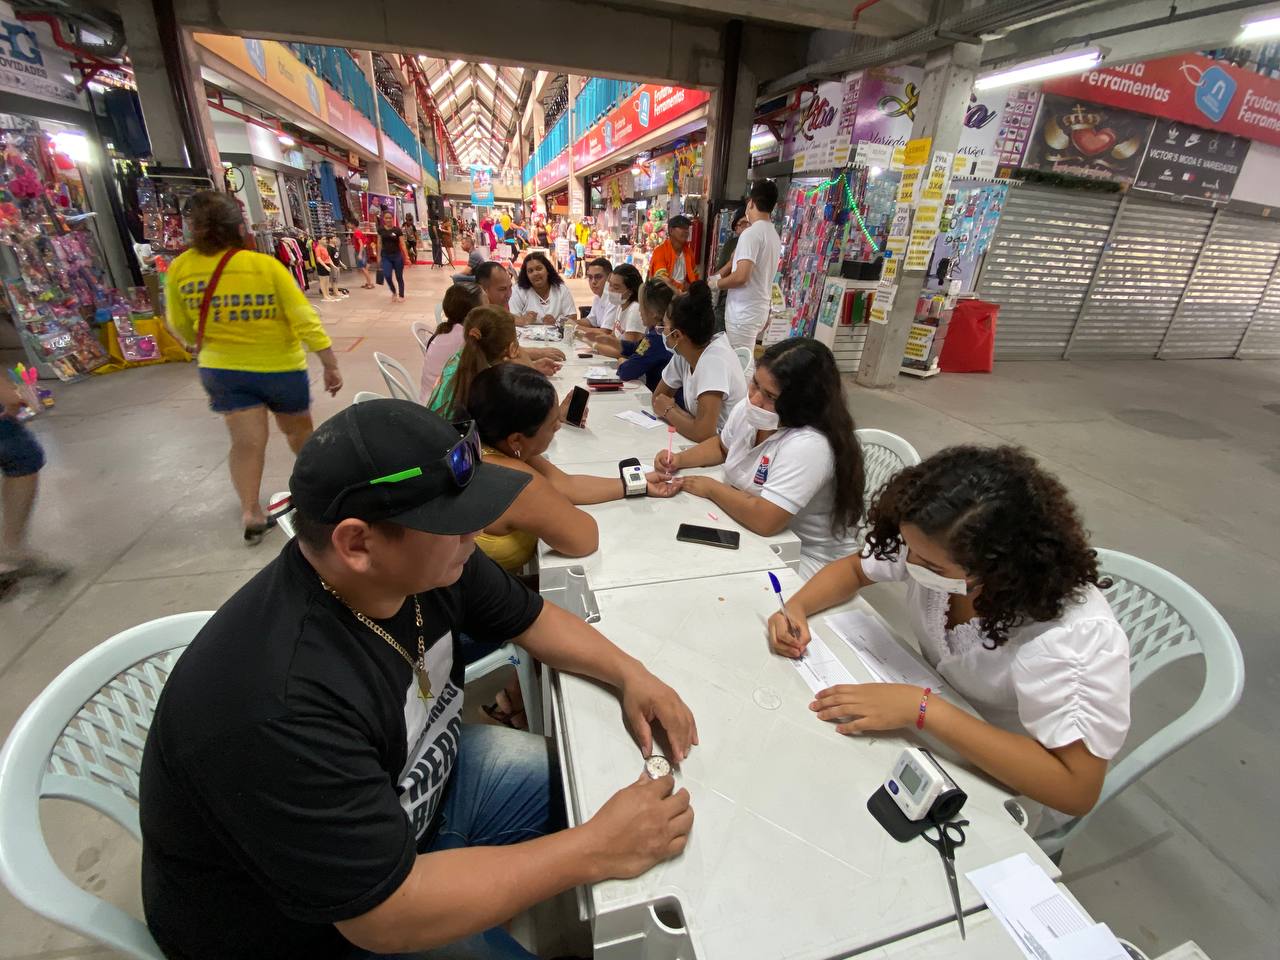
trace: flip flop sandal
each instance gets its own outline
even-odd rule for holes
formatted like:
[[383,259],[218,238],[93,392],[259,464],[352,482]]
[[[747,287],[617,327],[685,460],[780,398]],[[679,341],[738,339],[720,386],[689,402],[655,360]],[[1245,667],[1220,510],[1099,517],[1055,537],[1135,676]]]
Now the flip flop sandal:
[[250,546],[255,546],[261,543],[268,531],[277,525],[277,517],[268,517],[265,523],[249,525],[244,528],[244,533],[243,538],[246,544]]
[[481,706],[482,710],[491,720],[500,725],[517,730],[527,730],[528,726],[526,713],[523,709],[513,713],[508,713],[500,708],[498,703]]

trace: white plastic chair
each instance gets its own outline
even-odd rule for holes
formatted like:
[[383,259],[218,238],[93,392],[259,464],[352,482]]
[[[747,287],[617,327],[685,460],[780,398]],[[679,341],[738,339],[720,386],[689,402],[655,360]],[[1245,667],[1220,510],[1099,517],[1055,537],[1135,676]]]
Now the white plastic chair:
[[414,382],[412,377],[402,364],[393,358],[380,352],[374,352],[374,358],[376,363],[392,398],[401,399],[417,402],[417,397],[411,390],[409,385]]
[[436,302],[434,309],[434,313],[437,329],[443,320],[443,307],[442,302]]
[[899,435],[873,428],[864,428],[854,431],[862,451],[865,476],[865,500],[869,507],[875,496],[890,478],[905,467],[919,464],[922,458],[912,445]]
[[[524,702],[530,732],[540,734],[544,733],[541,689],[533,668],[533,660],[523,648],[515,644],[507,643],[487,656],[468,665],[465,670],[464,683],[468,684],[506,666],[514,666]],[[277,516],[278,525],[288,538],[292,539],[296,534],[295,513],[289,511]],[[287,500],[289,496],[288,490],[272,495],[269,501],[273,505]]]
[[370,391],[358,391],[353,398],[353,403],[363,403],[371,400],[386,399],[383,395]]
[[1244,687],[1244,663],[1236,638],[1224,618],[1200,593],[1175,575],[1140,558],[1106,549],[1097,549],[1100,572],[1113,582],[1103,591],[1130,643],[1131,688],[1135,690],[1157,671],[1185,657],[1199,655],[1204,660],[1204,682],[1195,704],[1110,766],[1094,811],[1036,839],[1048,854],[1059,854],[1097,809],[1175,751],[1220,722],[1239,703]]
[[425,321],[415,321],[411,326],[411,330],[425,356],[425,354],[433,332]]
[[734,351],[744,372],[748,370],[754,361],[754,351],[746,347],[737,347]]
[[43,797],[81,802],[115,821],[141,843],[138,809],[139,774],[144,744],[160,692],[180,654],[212,615],[207,611],[169,616],[140,625],[113,636],[72,663],[26,708],[0,753],[0,878],[17,900],[36,913],[134,959],[164,960],[143,922],[76,885],[56,865],[44,839],[38,805]]

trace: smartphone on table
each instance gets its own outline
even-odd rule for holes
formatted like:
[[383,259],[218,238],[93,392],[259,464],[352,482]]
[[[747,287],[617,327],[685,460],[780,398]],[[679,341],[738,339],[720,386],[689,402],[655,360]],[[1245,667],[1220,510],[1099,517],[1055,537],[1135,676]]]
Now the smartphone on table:
[[719,547],[729,549],[738,549],[740,545],[740,533],[735,531],[688,524],[680,524],[677,533],[677,540],[683,542],[694,543]]

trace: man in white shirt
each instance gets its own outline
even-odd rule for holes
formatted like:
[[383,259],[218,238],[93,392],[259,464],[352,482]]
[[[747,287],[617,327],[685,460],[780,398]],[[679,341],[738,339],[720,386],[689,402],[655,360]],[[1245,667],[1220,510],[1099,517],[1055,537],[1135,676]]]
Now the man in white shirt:
[[586,318],[580,318],[577,322],[579,326],[611,330],[615,326],[618,314],[618,308],[610,302],[606,295],[607,283],[614,268],[608,259],[602,257],[591,260],[586,266],[586,275],[594,297],[590,311]]
[[758,337],[768,322],[773,283],[780,259],[780,238],[771,221],[771,215],[778,198],[777,187],[771,180],[761,180],[752,185],[746,209],[749,225],[739,238],[731,263],[720,272],[709,277],[707,282],[713,291],[726,290],[725,332],[732,347],[753,349]]

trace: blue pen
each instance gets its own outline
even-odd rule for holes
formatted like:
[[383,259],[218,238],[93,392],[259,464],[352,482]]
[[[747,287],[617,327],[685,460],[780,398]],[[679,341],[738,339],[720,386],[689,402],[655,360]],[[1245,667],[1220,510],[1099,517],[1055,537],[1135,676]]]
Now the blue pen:
[[657,421],[658,419],[657,417],[648,411],[643,409],[639,411],[652,420]]
[[794,637],[799,637],[799,632],[792,621],[785,607],[779,580],[773,572],[768,572],[768,576],[779,603],[780,609],[788,625],[789,634]]

